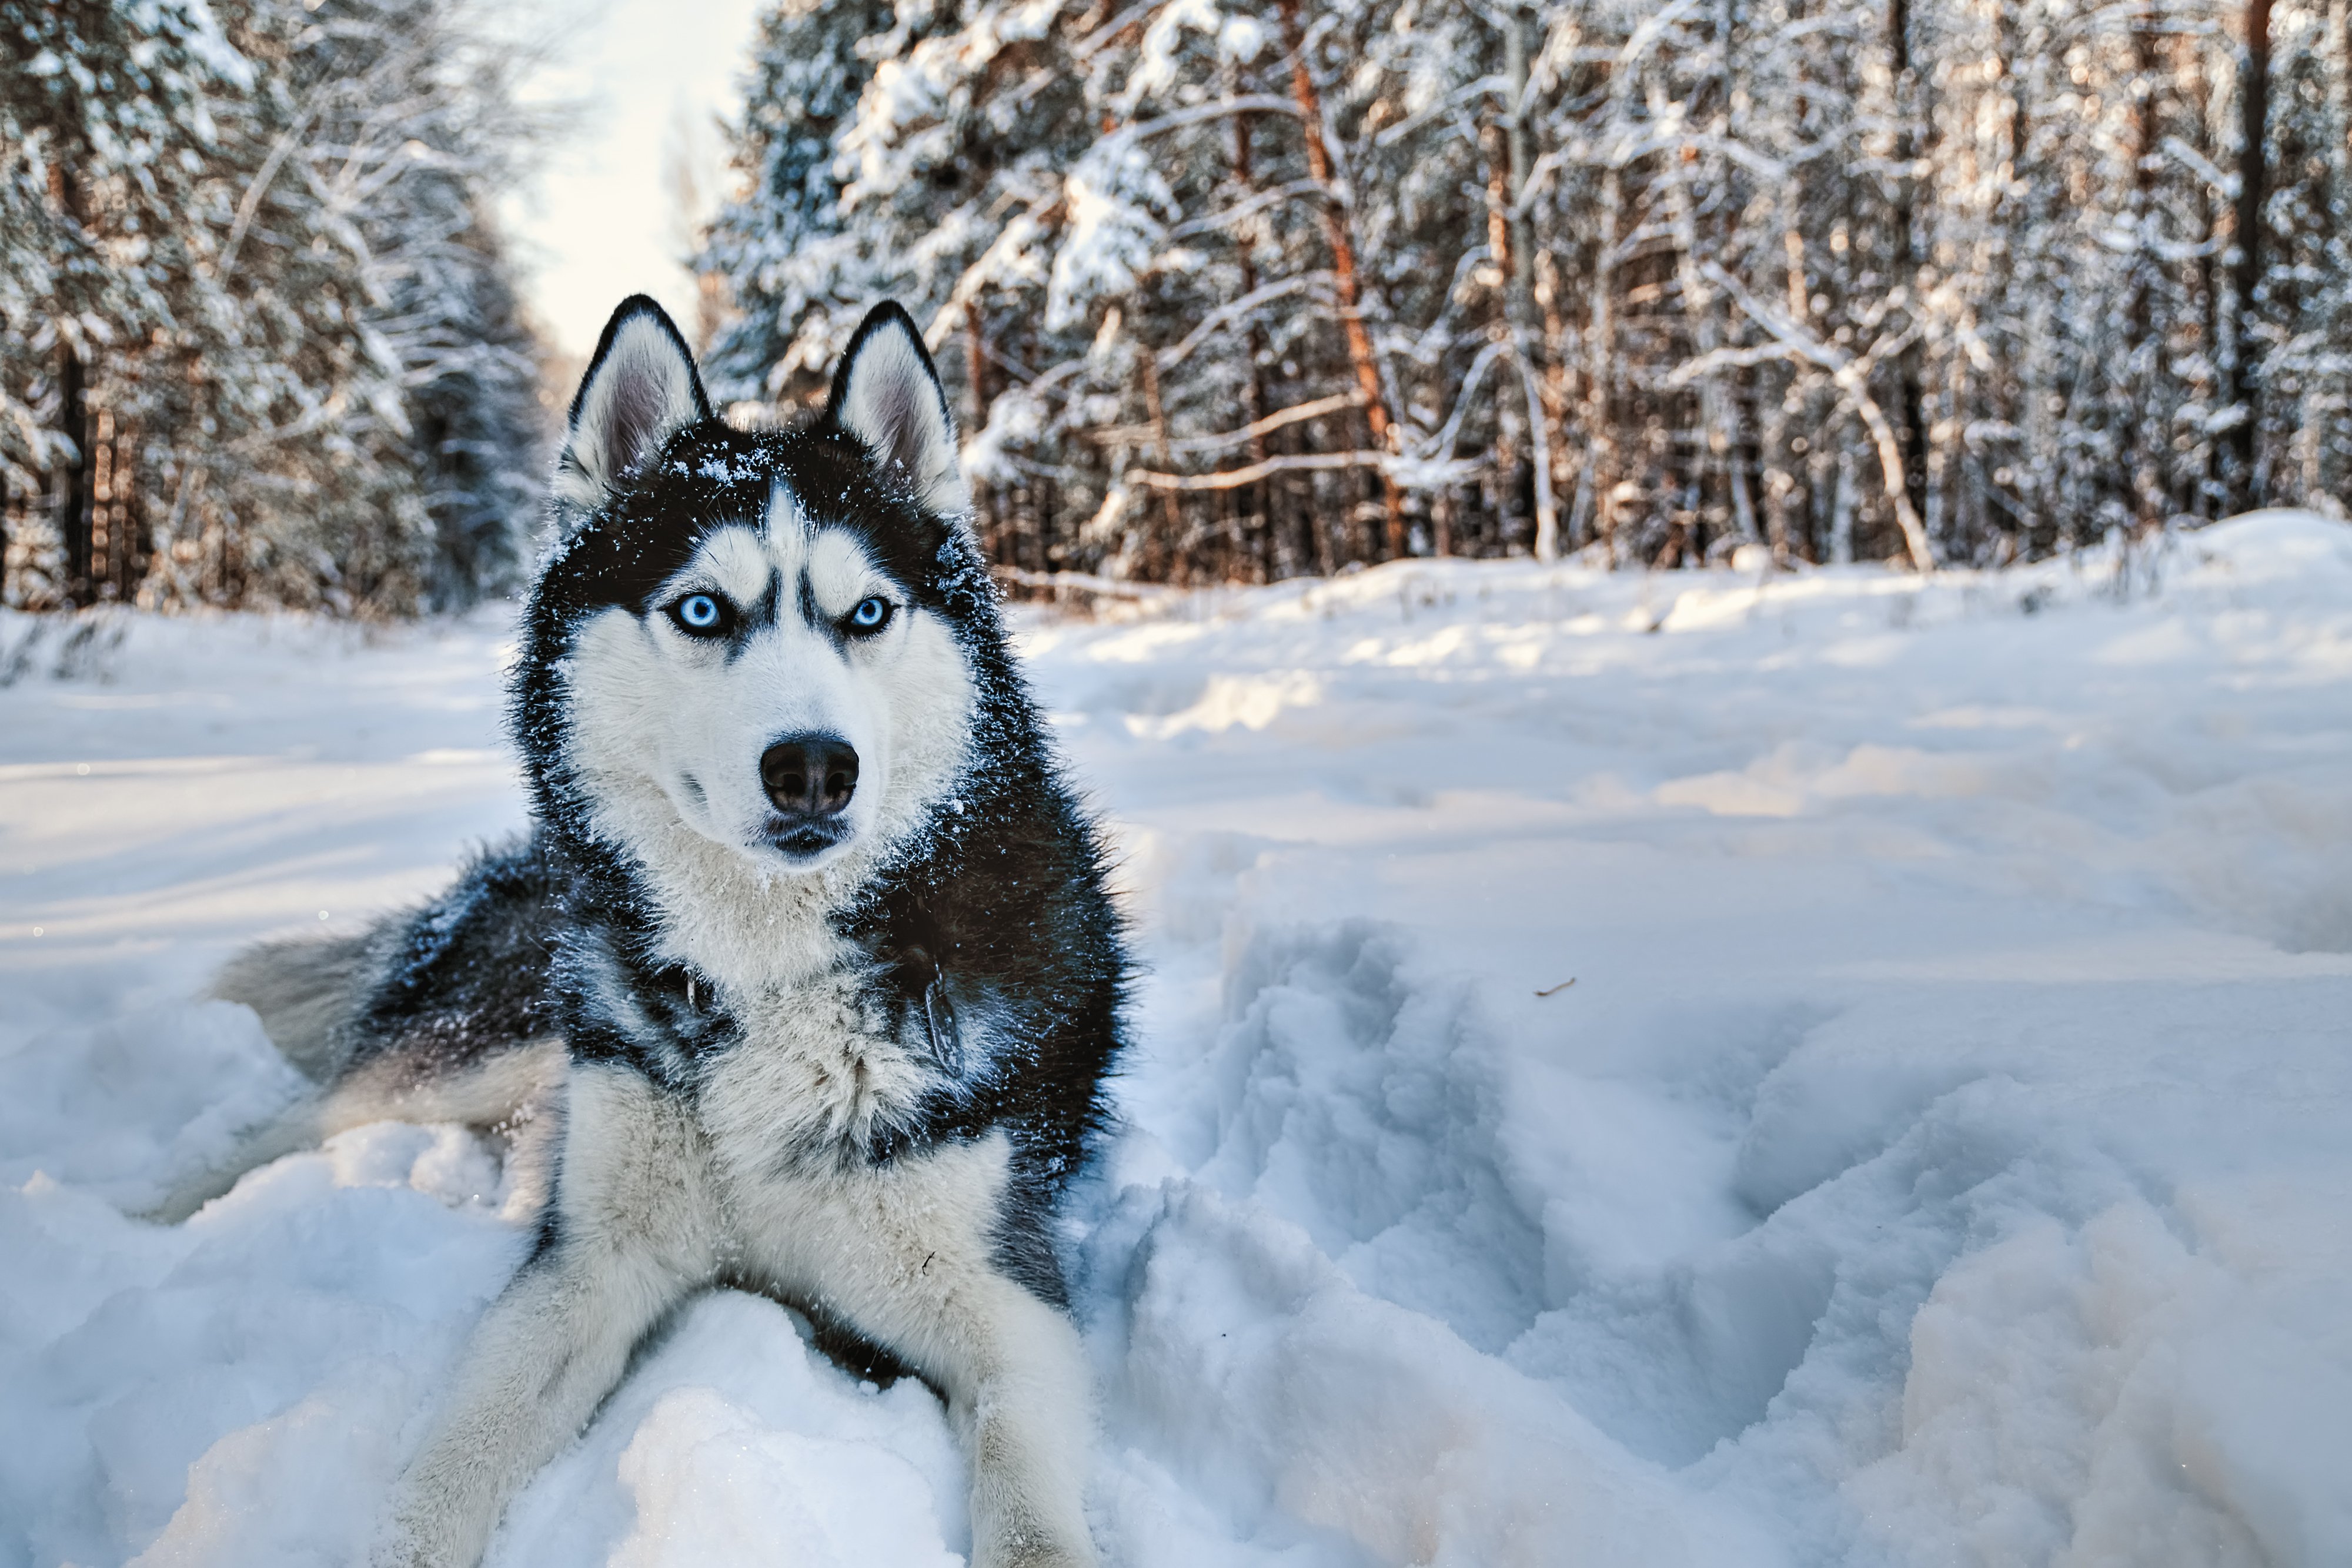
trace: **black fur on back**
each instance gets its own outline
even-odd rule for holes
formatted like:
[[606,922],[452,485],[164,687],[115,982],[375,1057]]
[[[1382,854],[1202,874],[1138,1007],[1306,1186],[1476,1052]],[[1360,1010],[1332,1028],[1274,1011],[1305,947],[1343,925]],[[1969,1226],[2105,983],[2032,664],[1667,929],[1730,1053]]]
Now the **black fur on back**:
[[428,1078],[464,1067],[492,1052],[548,1036],[559,1030],[561,1012],[551,979],[568,895],[568,880],[536,836],[482,852],[467,863],[452,887],[417,910],[380,925],[368,939],[372,982],[361,991],[341,1027],[344,1060],[352,1068],[396,1053],[408,1075]]
[[[1095,828],[1063,780],[1039,715],[1011,657],[993,586],[970,532],[917,505],[827,413],[793,430],[742,431],[710,418],[677,430],[605,506],[586,517],[550,551],[525,612],[522,652],[510,681],[510,723],[524,762],[535,824],[530,841],[477,860],[444,896],[385,932],[381,977],[354,1015],[355,1032],[370,1041],[420,1040],[443,1059],[479,1055],[561,1027],[575,1058],[623,1061],[677,1089],[689,1089],[694,1061],[739,1043],[685,970],[661,962],[657,908],[625,851],[591,831],[589,797],[571,768],[563,664],[582,622],[602,610],[656,614],[653,594],[716,528],[760,522],[780,481],[814,525],[851,529],[912,601],[952,628],[978,694],[966,775],[921,831],[834,915],[885,1001],[942,1046],[936,1084],[915,1113],[841,1155],[885,1162],[930,1144],[1005,1128],[1014,1145],[1013,1182],[1001,1255],[1009,1271],[1051,1301],[1062,1297],[1046,1222],[1055,1197],[1083,1164],[1107,1114],[1102,1086],[1120,1047],[1129,965]],[[590,975],[621,982],[668,1037],[656,1045],[623,1036],[589,1004]],[[999,1045],[982,1070],[957,1071],[956,1040],[979,1026]]]

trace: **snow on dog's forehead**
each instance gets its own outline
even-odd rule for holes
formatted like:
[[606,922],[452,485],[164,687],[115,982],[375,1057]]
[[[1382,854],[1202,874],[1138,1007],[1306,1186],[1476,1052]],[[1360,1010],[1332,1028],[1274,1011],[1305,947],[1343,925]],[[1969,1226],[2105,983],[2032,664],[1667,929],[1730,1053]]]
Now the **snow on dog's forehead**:
[[[945,610],[946,581],[963,563],[947,549],[956,525],[879,481],[870,451],[838,428],[824,423],[782,431],[741,431],[709,420],[675,434],[656,461],[549,555],[543,568],[538,595],[544,610],[563,621],[589,610],[618,605],[640,615],[655,609],[720,535],[742,531],[781,541],[796,532],[842,531],[849,542],[821,552],[845,569],[856,551],[871,565],[866,592],[893,581],[924,609]],[[831,582],[811,582],[821,601],[841,611]],[[754,591],[741,601],[746,608],[759,601]],[[747,590],[730,583],[730,597]]]
[[788,576],[804,572],[812,593],[828,611],[841,611],[888,580],[890,572],[872,552],[867,534],[811,514],[788,483],[780,477],[772,487],[762,528],[770,557]]

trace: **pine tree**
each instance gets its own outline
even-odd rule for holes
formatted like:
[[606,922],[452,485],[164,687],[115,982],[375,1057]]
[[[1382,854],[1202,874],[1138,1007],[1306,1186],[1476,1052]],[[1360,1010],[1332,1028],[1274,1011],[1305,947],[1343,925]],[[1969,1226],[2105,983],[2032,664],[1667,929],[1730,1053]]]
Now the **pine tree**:
[[517,54],[471,27],[456,0],[229,0],[219,5],[83,0],[64,5],[2,6],[16,62],[0,98],[8,126],[8,224],[1,446],[12,497],[40,488],[37,505],[11,505],[17,601],[261,600],[369,614],[463,602],[516,573],[542,440],[534,346],[517,309],[511,267],[488,213],[528,152],[533,126],[512,108]]
[[[833,289],[846,217],[841,208],[835,141],[853,113],[873,68],[857,45],[888,28],[893,9],[877,0],[803,0],[780,6],[762,18],[745,85],[746,115],[735,132],[735,156],[750,184],[751,196],[722,210],[695,266],[725,278],[736,317],[708,356],[707,371],[714,395],[723,402],[802,399],[820,386],[835,344],[832,322]],[[800,340],[814,311],[817,322],[810,342]]]
[[[2260,500],[2326,505],[2352,474],[2352,0],[2284,0],[2219,11],[2182,0],[2086,9],[2043,0],[1720,0],[1517,9],[1449,0],[1107,0],[866,14],[795,3],[776,13],[740,147],[755,191],[725,216],[705,261],[751,307],[726,360],[738,395],[803,396],[849,319],[884,293],[908,298],[957,379],[985,534],[1002,564],[1174,579],[1280,576],[1408,552],[1591,551],[1620,563],[1695,567],[1756,547],[1771,561],[1994,562],[2190,524]],[[837,92],[821,100],[793,74],[805,58]]]
[[[56,551],[38,570],[36,594],[85,603],[131,571],[138,542],[120,536],[145,527],[135,507],[114,505],[115,434],[150,423],[158,396],[143,349],[185,316],[206,314],[216,295],[180,219],[197,202],[203,158],[218,145],[213,101],[247,89],[253,76],[199,0],[133,5],[121,0],[8,0],[0,5],[0,47],[7,50],[5,125],[7,253],[0,358],[7,419],[0,436],[11,491],[40,497]],[[101,457],[110,468],[100,497]]]

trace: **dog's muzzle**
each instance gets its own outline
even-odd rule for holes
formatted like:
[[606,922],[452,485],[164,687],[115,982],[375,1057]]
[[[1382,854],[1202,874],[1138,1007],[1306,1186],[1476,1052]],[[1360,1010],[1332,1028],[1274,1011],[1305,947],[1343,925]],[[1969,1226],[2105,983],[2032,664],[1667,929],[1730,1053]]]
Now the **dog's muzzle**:
[[781,737],[763,752],[759,765],[762,788],[772,808],[766,835],[775,846],[793,857],[814,855],[841,841],[848,832],[842,816],[856,792],[860,764],[855,748],[840,737],[820,732],[804,732]]

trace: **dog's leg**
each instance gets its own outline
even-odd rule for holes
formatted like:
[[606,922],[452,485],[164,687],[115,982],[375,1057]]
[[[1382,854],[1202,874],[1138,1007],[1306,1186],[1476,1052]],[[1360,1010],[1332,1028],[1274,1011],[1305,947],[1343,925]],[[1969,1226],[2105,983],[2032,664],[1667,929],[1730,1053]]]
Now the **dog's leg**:
[[619,1380],[634,1345],[679,1299],[713,1278],[718,1252],[716,1221],[703,1145],[688,1111],[625,1068],[573,1067],[568,1089],[562,1155],[546,1239],[476,1328],[445,1410],[397,1489],[392,1526],[377,1561],[404,1568],[473,1568],[512,1492],[573,1437]]
[[952,1420],[970,1454],[973,1478],[971,1502],[975,1568],[1081,1568],[1097,1562],[1082,1506],[1091,1420],[1090,1382],[1076,1330],[1067,1317],[1004,1275],[992,1271],[973,1273],[940,1294],[936,1310],[943,1332],[927,1364],[947,1393]]
[[972,1568],[1087,1568],[1097,1561],[1082,1506],[1092,1421],[1090,1381],[1077,1332],[1066,1314],[1016,1281],[1004,1268],[999,1241],[1007,1144],[1000,1134],[844,1176],[820,1209],[802,1213],[792,1225],[791,1243],[819,1306],[912,1366],[943,1394],[971,1462]]

